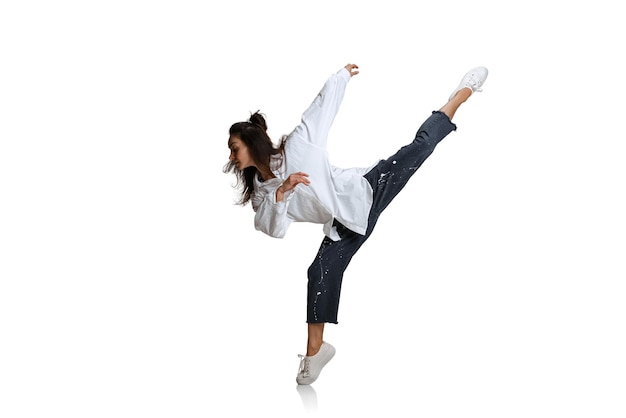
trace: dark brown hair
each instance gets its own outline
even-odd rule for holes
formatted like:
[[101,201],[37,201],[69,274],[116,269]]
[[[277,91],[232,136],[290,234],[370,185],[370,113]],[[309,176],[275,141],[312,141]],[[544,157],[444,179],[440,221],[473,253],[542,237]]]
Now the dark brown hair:
[[[229,128],[229,137],[238,137],[246,146],[251,157],[257,166],[262,167],[263,171],[267,172],[271,171],[270,164],[272,156],[279,155],[284,158],[284,148],[287,137],[283,136],[280,145],[276,147],[267,133],[267,124],[264,115],[258,111],[250,115],[248,121],[235,123]],[[254,177],[260,174],[259,170],[255,167],[248,167],[243,170],[239,170],[231,160],[224,166],[223,171],[227,173],[231,172],[235,174],[237,181],[234,187],[241,189],[241,195],[237,204],[243,205],[247,204],[254,189]]]

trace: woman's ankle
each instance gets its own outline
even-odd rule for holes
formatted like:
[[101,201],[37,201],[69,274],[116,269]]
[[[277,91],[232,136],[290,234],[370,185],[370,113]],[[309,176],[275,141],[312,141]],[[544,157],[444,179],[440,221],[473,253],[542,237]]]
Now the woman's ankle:
[[315,341],[317,342],[309,342],[307,345],[307,351],[306,355],[307,357],[311,357],[318,353],[321,347],[322,343],[321,341],[319,342]]

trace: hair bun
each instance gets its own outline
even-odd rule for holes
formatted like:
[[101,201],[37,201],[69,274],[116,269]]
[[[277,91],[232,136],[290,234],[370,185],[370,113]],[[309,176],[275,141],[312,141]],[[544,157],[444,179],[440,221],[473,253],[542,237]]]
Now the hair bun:
[[263,114],[262,114],[258,111],[257,111],[251,115],[249,119],[249,122],[259,127],[264,131],[267,131],[267,125]]

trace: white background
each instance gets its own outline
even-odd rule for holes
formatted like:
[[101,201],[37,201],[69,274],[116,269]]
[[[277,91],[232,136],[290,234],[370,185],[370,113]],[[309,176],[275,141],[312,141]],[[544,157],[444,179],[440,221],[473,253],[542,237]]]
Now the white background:
[[[225,416],[357,416],[362,413],[430,417],[623,417],[626,412],[626,305],[624,169],[624,22],[617,2],[448,2],[130,1],[4,1],[0,7],[0,416],[5,417],[202,417]],[[354,259],[345,277],[338,325],[327,325],[326,338],[338,351],[308,394],[296,391],[297,354],[306,350],[306,271],[322,238],[321,225],[296,224],[282,241],[254,231],[252,208],[235,206],[234,177],[223,173],[228,127],[259,109],[266,114],[273,139],[291,131],[328,76],[350,61],[359,64],[362,73],[352,79],[330,135],[330,159],[337,166],[367,166],[410,141],[420,123],[445,101],[467,69],[483,64],[491,71],[482,93],[476,94],[456,113],[457,131],[449,135],[380,220],[375,233]]]

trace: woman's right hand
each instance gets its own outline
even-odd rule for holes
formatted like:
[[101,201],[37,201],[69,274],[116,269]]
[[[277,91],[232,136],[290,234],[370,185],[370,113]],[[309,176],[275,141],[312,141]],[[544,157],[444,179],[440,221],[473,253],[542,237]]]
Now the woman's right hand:
[[303,184],[308,186],[311,183],[308,179],[308,174],[303,172],[297,172],[289,175],[285,181],[279,187],[276,192],[276,201],[282,201],[285,193],[289,191],[294,189],[298,184]]

